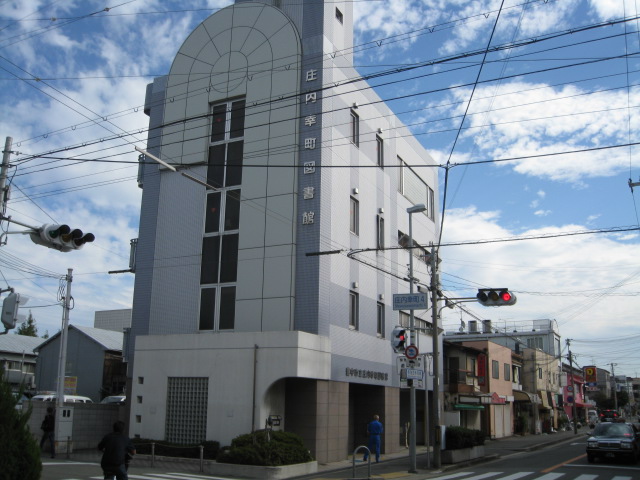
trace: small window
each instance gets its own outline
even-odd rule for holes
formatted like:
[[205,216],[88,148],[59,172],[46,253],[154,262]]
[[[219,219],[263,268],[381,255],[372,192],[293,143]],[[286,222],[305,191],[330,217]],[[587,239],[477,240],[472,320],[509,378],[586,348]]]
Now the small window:
[[350,231],[356,235],[359,235],[359,202],[354,198],[350,196]]
[[144,384],[144,377],[138,377],[138,384]]
[[359,147],[359,116],[352,108],[351,113],[351,142],[357,147]]
[[379,302],[377,304],[377,333],[381,338],[385,338],[385,307],[383,303]]
[[142,419],[141,415],[137,415],[135,416],[136,422],[137,423],[141,423],[141,417]]
[[384,144],[383,140],[380,136],[376,136],[376,149],[377,166],[382,169],[384,168]]
[[381,215],[377,215],[377,221],[376,244],[376,249],[385,249],[384,233],[385,235],[384,226],[384,217]]
[[405,163],[402,159],[402,158],[398,156],[397,158],[398,162],[398,192],[402,194],[404,194],[404,172],[406,164]]
[[336,19],[340,22],[338,23],[343,24],[343,13],[337,8],[336,7],[335,11]]
[[143,402],[143,397],[141,396],[137,396],[137,402],[138,404],[142,404]]
[[349,303],[350,301],[349,310],[349,326],[352,328],[357,330],[359,325],[359,300],[357,292],[349,291]]
[[511,379],[511,365],[505,363],[504,366],[504,380],[506,381],[510,381]]
[[496,360],[492,360],[492,378],[497,379],[499,379],[499,362]]
[[538,378],[541,379],[543,378],[543,375],[542,368],[538,368]]

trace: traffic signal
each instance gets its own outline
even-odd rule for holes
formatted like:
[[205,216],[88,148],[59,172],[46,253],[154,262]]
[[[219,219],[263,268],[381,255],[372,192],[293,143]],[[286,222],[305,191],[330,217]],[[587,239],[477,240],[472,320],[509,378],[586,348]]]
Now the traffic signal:
[[4,299],[3,303],[1,315],[1,320],[6,329],[11,329],[15,328],[18,316],[18,311],[20,303],[20,294],[12,292]]
[[406,345],[407,336],[406,329],[402,327],[396,327],[393,331],[391,340],[392,348],[396,353],[404,353]]
[[477,298],[479,303],[484,306],[507,306],[514,305],[517,300],[516,296],[510,292],[507,288],[495,288],[493,289],[478,289]]
[[95,236],[91,233],[83,234],[82,230],[78,229],[72,229],[66,224],[59,225],[45,224],[35,232],[30,234],[31,239],[35,243],[64,252],[80,249],[85,243],[94,242]]

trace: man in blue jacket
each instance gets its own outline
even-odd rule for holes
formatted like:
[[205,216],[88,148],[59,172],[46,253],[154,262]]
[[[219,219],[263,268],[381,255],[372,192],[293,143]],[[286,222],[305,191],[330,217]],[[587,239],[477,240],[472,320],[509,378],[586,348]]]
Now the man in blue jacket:
[[[367,434],[369,435],[369,439],[368,448],[371,453],[375,452],[376,463],[378,463],[380,459],[381,439],[381,435],[383,432],[383,426],[379,419],[379,415],[374,415],[372,421],[368,424],[367,429]],[[365,453],[363,461],[368,461],[368,453]]]

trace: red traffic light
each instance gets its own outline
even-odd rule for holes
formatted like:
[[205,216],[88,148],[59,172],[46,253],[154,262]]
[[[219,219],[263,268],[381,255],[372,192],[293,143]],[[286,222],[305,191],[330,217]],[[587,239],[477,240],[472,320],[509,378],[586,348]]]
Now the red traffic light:
[[509,291],[501,291],[500,294],[500,299],[505,302],[507,302],[511,300],[512,296]]
[[479,289],[476,297],[479,303],[484,306],[507,306],[514,305],[517,300],[516,296],[510,292],[507,288],[490,288],[488,289]]

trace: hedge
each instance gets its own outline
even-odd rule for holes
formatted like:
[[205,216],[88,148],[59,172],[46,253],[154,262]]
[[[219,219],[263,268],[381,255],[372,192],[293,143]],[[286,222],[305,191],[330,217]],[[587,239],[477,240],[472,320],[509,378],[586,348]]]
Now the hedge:
[[253,433],[241,435],[232,440],[231,446],[222,449],[218,457],[218,462],[225,463],[266,466],[279,466],[310,462],[313,458],[301,439],[298,435],[288,432],[259,430]]

